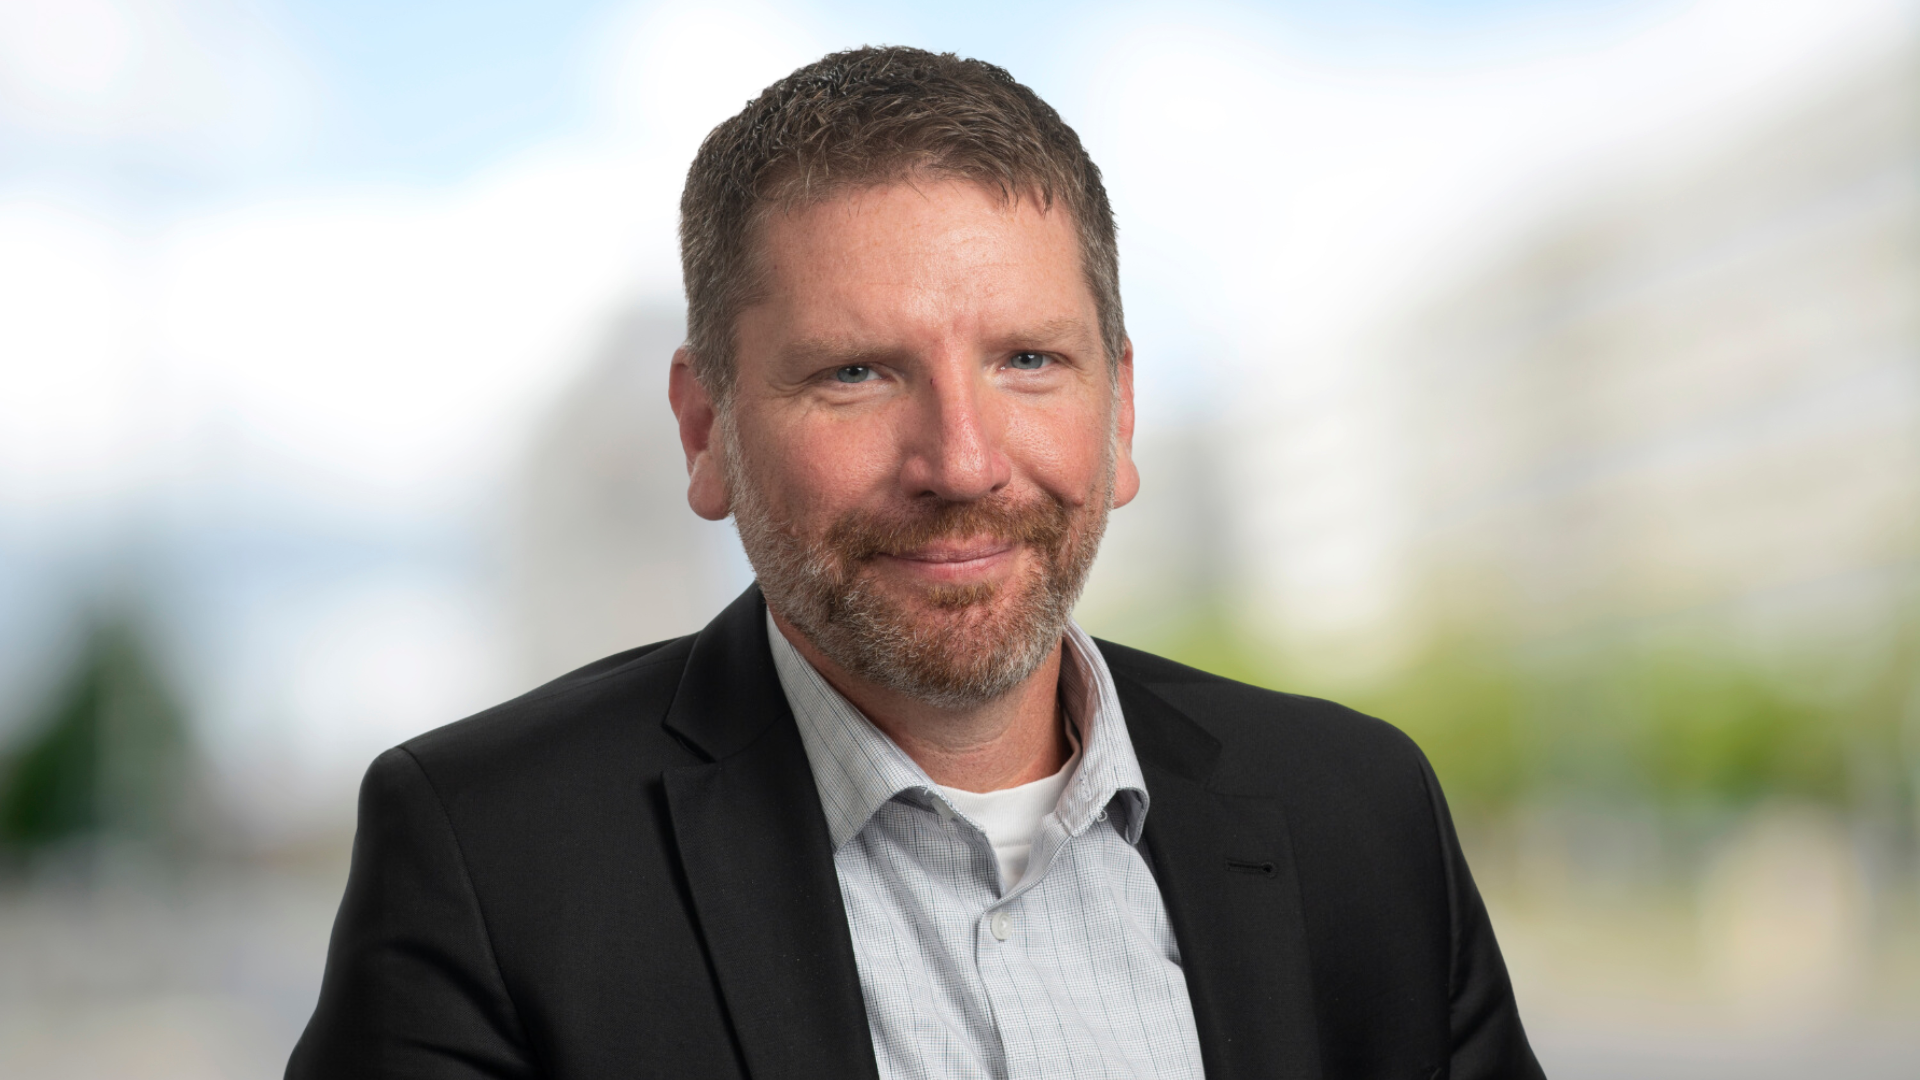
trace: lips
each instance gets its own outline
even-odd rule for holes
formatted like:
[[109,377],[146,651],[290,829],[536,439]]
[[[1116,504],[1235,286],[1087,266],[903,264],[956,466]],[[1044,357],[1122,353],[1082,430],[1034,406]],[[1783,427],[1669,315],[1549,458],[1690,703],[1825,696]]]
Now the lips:
[[[981,539],[966,541],[927,544],[895,554],[878,555],[867,564],[883,576],[915,582],[917,587],[931,587],[937,590],[969,589],[965,596],[972,602],[991,594],[997,583],[1013,571],[1019,546],[1010,541]],[[936,603],[943,597],[957,604],[961,594],[948,595],[936,592]],[[976,596],[975,590],[989,590]]]
[[996,539],[982,539],[969,541],[927,544],[915,549],[888,553],[891,557],[907,561],[935,564],[952,564],[982,561],[1010,552],[1014,546],[1012,542]]

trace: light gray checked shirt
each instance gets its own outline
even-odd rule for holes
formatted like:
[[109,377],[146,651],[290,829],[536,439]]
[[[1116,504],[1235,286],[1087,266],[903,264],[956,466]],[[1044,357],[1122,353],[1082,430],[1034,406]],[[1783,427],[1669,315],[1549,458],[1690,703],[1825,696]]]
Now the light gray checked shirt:
[[1025,875],[1003,894],[994,852],[981,827],[948,804],[925,772],[846,700],[791,645],[768,617],[767,628],[780,680],[799,727],[828,823],[880,1076],[885,1080],[1147,1078],[1198,1080],[1203,1074],[1195,1025],[1175,939],[1157,886],[1138,846],[1149,800],[1107,667],[1086,633],[1070,624],[1060,680],[1068,718],[1080,730],[1081,762],[1033,842]]

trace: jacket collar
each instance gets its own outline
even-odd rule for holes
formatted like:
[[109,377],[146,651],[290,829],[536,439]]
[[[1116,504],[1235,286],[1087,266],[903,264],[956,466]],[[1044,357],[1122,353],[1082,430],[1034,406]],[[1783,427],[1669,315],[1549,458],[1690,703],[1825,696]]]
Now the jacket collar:
[[747,590],[697,636],[664,724],[708,762],[665,771],[664,789],[687,886],[747,1071],[753,1077],[878,1078],[858,973],[825,820],[798,732],[779,685],[761,620],[765,608],[756,586]]
[[1193,719],[1141,683],[1116,673],[1115,681],[1153,801],[1145,832],[1145,841],[1180,949],[1207,1077],[1211,1080],[1281,1076],[1296,1080],[1320,1077],[1318,1032],[1304,914],[1285,812],[1279,800],[1226,795],[1208,787],[1223,750],[1221,742]]
[[696,636],[676,695],[663,722],[665,727],[707,759],[715,762],[739,753],[779,721],[793,721],[780,688],[763,625],[765,605],[757,584],[748,587]]

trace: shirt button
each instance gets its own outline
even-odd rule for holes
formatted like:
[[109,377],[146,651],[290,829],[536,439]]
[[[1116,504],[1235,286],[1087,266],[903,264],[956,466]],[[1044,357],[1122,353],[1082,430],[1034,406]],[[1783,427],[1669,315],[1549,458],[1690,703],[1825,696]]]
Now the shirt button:
[[942,824],[950,824],[954,818],[954,812],[947,802],[936,797],[933,801],[935,811]]
[[993,914],[990,920],[990,928],[993,935],[998,941],[1005,941],[1011,936],[1013,919],[1006,911],[1000,911]]

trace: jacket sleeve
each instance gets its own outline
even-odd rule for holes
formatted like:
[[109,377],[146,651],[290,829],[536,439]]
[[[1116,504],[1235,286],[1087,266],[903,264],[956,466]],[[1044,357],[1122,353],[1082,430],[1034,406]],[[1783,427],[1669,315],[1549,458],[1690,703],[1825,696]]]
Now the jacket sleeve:
[[496,963],[487,927],[449,818],[418,761],[402,747],[376,758],[362,784],[349,879],[332,933],[318,1005],[287,1066],[287,1080],[402,1077],[459,1080],[532,1076],[523,1033]]
[[1451,1080],[1544,1080],[1544,1074],[1533,1053],[1521,1023],[1512,986],[1485,907],[1466,864],[1439,782],[1422,754],[1421,765],[1438,826],[1447,881],[1452,952],[1449,1024],[1452,1044],[1449,1068],[1445,1075]]

